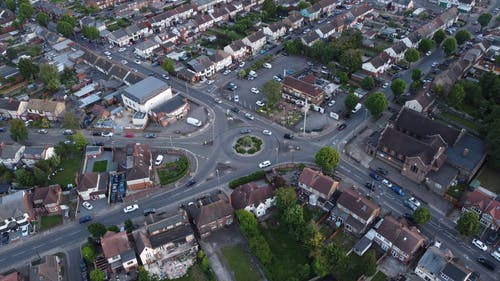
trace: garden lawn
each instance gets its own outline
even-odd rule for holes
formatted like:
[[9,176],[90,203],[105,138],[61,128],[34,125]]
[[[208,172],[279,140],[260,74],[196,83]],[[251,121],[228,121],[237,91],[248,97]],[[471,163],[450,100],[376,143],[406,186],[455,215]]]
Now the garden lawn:
[[477,178],[481,183],[481,186],[497,194],[500,193],[500,185],[498,184],[500,181],[500,176],[497,170],[492,167],[487,162],[481,169]]
[[380,271],[379,270],[371,280],[374,281],[386,281],[387,279],[386,280],[387,276],[382,272]]
[[443,119],[451,121],[461,125],[465,127],[476,131],[477,133],[480,129],[480,125],[477,123],[471,120],[465,119],[458,115],[450,112],[443,112],[441,115]]
[[180,278],[176,279],[173,280],[177,281],[209,281],[209,280],[203,271],[199,263],[196,263],[189,269],[186,275]]
[[56,226],[62,223],[62,215],[56,215],[48,216],[50,215],[45,215],[41,217],[41,230],[45,230]]
[[184,177],[189,170],[189,162],[186,157],[182,157],[174,162],[170,162],[166,163],[164,167],[157,170],[161,186],[172,183]]
[[282,224],[278,225],[268,219],[267,228],[261,226],[261,231],[269,245],[272,253],[273,259],[271,263],[266,269],[266,273],[270,280],[290,280],[295,279],[299,280],[299,272],[302,266],[309,263],[308,252],[302,244],[294,239],[290,234],[286,227]]
[[334,243],[342,247],[342,249],[346,252],[347,252],[352,249],[353,245],[354,247],[355,242],[352,236],[343,232],[344,231],[339,231],[336,236],[332,238],[332,243]]
[[107,160],[100,160],[102,161],[98,161],[94,162],[93,168],[93,172],[106,172],[107,168]]
[[234,245],[232,246],[227,246],[222,248],[221,250],[235,277],[236,281],[258,281],[261,279],[258,270],[256,269],[247,253],[245,253],[241,245]]
[[76,158],[71,158],[65,159],[61,161],[60,167],[64,169],[63,171],[58,171],[56,175],[51,179],[50,183],[53,184],[59,184],[63,189],[66,188],[67,184],[74,184],[75,177],[76,175],[79,171],[81,166],[82,158],[78,157],[74,157]]

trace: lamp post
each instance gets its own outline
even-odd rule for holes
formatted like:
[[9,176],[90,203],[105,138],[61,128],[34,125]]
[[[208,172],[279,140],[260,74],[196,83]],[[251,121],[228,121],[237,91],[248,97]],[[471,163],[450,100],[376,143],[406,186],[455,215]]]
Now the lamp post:
[[219,171],[220,170],[216,169],[217,179],[217,183],[219,187],[220,184],[220,178]]

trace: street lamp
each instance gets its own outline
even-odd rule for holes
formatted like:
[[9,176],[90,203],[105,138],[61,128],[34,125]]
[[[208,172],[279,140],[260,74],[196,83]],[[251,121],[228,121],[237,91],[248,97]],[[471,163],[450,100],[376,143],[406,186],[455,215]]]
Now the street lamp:
[[216,169],[217,179],[217,183],[219,187],[220,184],[220,178],[219,171],[220,170]]

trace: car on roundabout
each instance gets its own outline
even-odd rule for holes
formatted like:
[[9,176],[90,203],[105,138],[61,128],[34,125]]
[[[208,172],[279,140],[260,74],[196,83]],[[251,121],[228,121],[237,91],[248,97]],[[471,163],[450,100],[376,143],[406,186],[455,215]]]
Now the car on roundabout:
[[266,129],[261,132],[265,135],[267,135],[271,136],[272,134],[273,133],[269,130]]
[[271,165],[271,162],[269,160],[265,160],[267,161],[264,161],[260,163],[259,164],[259,168],[265,168]]

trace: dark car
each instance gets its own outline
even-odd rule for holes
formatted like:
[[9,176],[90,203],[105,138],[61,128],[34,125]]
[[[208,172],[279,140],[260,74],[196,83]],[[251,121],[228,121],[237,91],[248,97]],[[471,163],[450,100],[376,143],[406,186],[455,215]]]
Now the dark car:
[[149,139],[156,138],[156,134],[152,133],[147,133],[149,134],[145,134],[144,137],[147,138],[151,138]]
[[473,272],[472,272],[467,281],[478,281],[480,277],[480,273],[476,271],[475,271]]
[[95,146],[104,146],[104,143],[102,142],[97,142],[96,141]]
[[6,128],[5,130],[5,127],[0,127],[0,132],[5,132]]
[[248,134],[252,132],[253,131],[249,128],[244,128],[240,130],[240,134]]
[[157,211],[153,208],[146,208],[148,209],[144,209],[144,216],[147,216],[151,214],[155,214],[156,212]]
[[291,140],[295,137],[291,134],[290,134],[286,133],[288,134],[284,134],[284,138],[287,139]]
[[232,107],[231,110],[232,111],[237,114],[240,112],[240,109],[236,107]]
[[91,135],[96,136],[100,136],[103,134],[100,132],[93,132],[93,134]]
[[92,221],[92,217],[90,215],[87,215],[80,217],[79,222],[81,224],[91,221]]
[[493,262],[483,257],[479,257],[475,260],[484,267],[491,271],[495,270],[496,266]]
[[197,180],[195,179],[191,179],[186,185],[186,187],[190,187],[196,184],[197,182]]
[[375,184],[368,182],[364,184],[364,186],[372,191],[375,191]]
[[344,122],[343,124],[342,124],[336,128],[338,129],[336,130],[340,131],[344,130],[347,126]]
[[373,172],[372,171],[369,175],[369,176],[378,181],[381,181],[382,179],[382,177],[381,177],[377,174]]
[[486,242],[486,244],[490,245],[494,245],[496,241],[497,240],[499,235],[498,232],[495,232],[488,236],[485,242]]
[[385,169],[381,167],[377,167],[375,171],[379,174],[384,175],[384,176],[388,174],[388,170]]
[[397,194],[401,196],[404,196],[405,194],[405,193],[402,189],[402,188],[396,185],[392,185],[392,187],[390,187],[391,190]]

